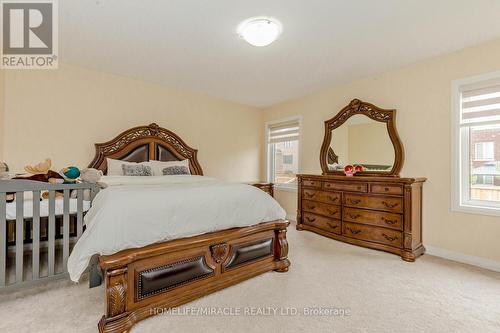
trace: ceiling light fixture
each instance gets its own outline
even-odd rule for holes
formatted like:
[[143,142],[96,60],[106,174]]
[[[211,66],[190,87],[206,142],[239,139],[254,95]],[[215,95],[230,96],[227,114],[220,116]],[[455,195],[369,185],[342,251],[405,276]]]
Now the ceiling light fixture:
[[271,44],[278,38],[282,31],[282,26],[280,22],[273,18],[267,17],[254,17],[246,20],[240,23],[237,29],[237,32],[241,38],[242,38],[250,44],[254,46],[263,47]]

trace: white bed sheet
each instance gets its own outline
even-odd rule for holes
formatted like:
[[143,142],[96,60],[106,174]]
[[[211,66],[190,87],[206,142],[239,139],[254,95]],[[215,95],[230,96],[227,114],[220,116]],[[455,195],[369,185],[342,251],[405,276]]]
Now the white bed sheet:
[[131,248],[137,248],[159,242],[196,235],[236,227],[242,227],[285,218],[285,211],[271,196],[257,188],[244,184],[223,182],[213,178],[198,176],[181,176],[140,177],[106,176],[100,180],[109,186],[97,194],[89,211],[85,217],[86,230],[75,246],[68,260],[68,269],[71,279],[76,282],[87,267],[90,259],[94,254],[107,255]]
[[[16,201],[6,204],[6,220],[15,220],[17,215],[16,212]],[[33,218],[33,201],[30,199],[26,200],[25,198],[24,203],[24,218]],[[40,200],[40,217],[48,217],[48,199]],[[55,199],[55,215],[63,215],[63,198],[59,197]],[[69,210],[70,214],[77,214],[77,199],[70,198]],[[88,211],[90,207],[90,202],[83,200],[83,212]]]

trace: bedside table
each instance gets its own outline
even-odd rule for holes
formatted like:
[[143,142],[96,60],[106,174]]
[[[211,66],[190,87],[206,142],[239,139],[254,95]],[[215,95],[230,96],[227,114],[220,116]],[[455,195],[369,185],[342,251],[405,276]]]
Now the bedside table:
[[255,183],[250,183],[248,184],[256,187],[267,193],[273,197],[274,195],[274,185],[273,183],[265,182],[259,182]]

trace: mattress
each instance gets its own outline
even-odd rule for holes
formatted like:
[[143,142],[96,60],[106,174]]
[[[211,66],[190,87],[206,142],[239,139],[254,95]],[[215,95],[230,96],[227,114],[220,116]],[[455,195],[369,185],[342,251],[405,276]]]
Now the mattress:
[[[16,220],[16,202],[14,201],[6,204],[6,220]],[[24,200],[24,218],[33,218],[33,200]],[[40,200],[40,217],[48,217],[49,210],[48,199]],[[63,198],[59,197],[55,199],[55,216],[63,215]],[[69,210],[70,214],[77,214],[77,199],[70,199]],[[85,212],[89,210],[90,206],[90,201],[83,200],[83,211]]]

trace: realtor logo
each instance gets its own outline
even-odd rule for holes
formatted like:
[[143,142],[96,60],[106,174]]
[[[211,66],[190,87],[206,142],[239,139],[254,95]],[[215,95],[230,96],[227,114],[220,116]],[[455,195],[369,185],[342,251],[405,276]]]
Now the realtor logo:
[[57,4],[56,0],[6,1],[1,1],[1,14],[2,20],[1,29],[2,43],[1,68],[8,69],[53,69],[57,68],[58,60],[58,35]]

